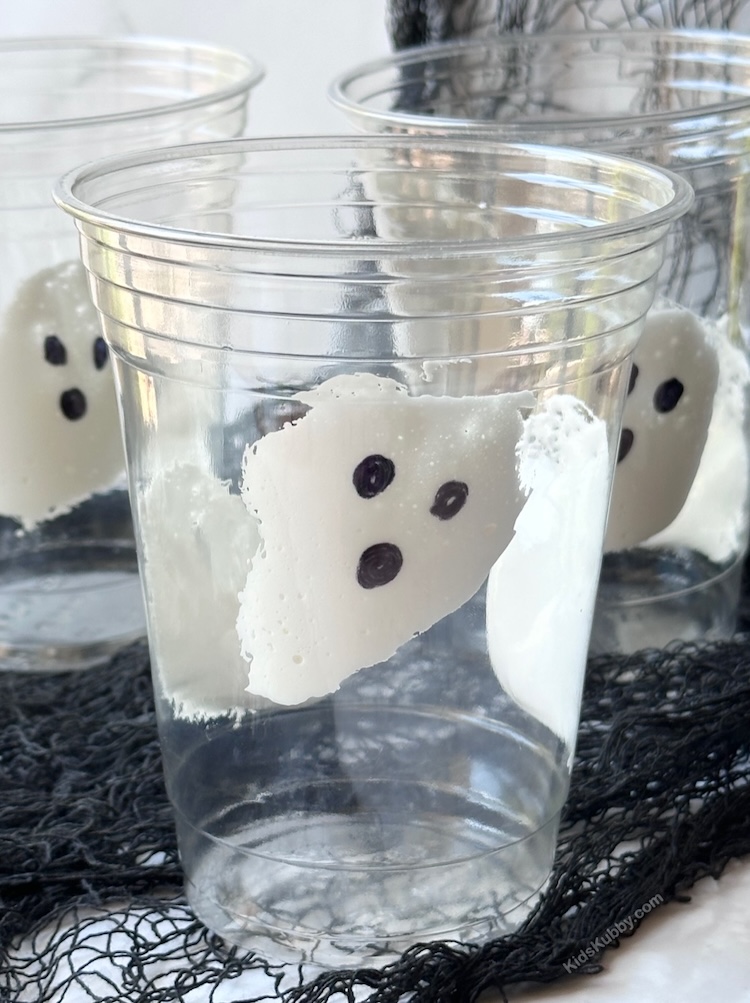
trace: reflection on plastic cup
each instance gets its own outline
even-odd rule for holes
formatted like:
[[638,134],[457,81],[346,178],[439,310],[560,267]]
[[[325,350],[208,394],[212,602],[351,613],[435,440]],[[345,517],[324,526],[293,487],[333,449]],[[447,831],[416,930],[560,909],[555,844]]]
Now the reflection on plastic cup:
[[349,72],[332,85],[332,98],[358,125],[366,130],[492,136],[506,140],[550,143],[627,154],[670,168],[690,182],[697,195],[692,209],[674,228],[643,339],[634,353],[591,649],[627,651],[679,639],[727,638],[735,628],[743,558],[746,552],[750,514],[750,361],[747,348],[746,266],[749,236],[747,179],[750,172],[750,39],[725,32],[650,29],[646,31],[548,33],[456,42],[407,51]]
[[82,669],[106,660],[116,649],[145,634],[145,625],[111,363],[80,260],[74,233],[52,201],[51,186],[66,169],[111,153],[172,143],[233,137],[243,129],[248,91],[261,77],[259,69],[243,56],[207,46],[155,40],[50,39],[0,41],[0,471],[0,669],[36,670]]
[[237,141],[120,158],[73,172],[56,189],[59,203],[75,216],[115,368],[140,552],[165,768],[191,904],[210,928],[273,959],[327,964],[382,963],[416,941],[440,938],[481,941],[516,926],[532,907],[549,874],[572,759],[609,492],[632,351],[652,296],[669,226],[691,203],[689,185],[644,164],[556,149],[387,137],[312,138],[301,140]]

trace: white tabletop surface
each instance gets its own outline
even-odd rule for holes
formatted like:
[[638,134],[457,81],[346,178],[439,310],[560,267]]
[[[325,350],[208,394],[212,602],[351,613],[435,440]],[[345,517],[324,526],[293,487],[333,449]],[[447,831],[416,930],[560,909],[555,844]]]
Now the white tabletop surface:
[[[331,77],[355,64],[387,53],[386,0],[209,0],[47,0],[4,1],[0,3],[0,35],[99,34],[137,33],[199,39],[225,44],[245,51],[262,61],[268,74],[251,99],[248,135],[308,134],[350,131],[348,124],[327,102],[325,91]],[[634,938],[624,938],[619,949],[606,952],[602,959],[607,970],[598,976],[570,978],[543,989],[523,992],[526,1003],[627,1003],[636,999],[642,1003],[750,1003],[750,858],[730,864],[721,880],[705,879],[695,887],[691,904],[663,906],[650,916]],[[57,998],[63,1003],[92,998],[73,990]]]
[[[606,950],[599,958],[605,970],[594,975],[566,976],[545,987],[525,987],[509,996],[516,1003],[727,1003],[750,1003],[750,858],[730,863],[720,880],[705,878],[693,887],[690,903],[664,905],[651,914],[634,936],[623,938],[617,948]],[[113,914],[96,912],[96,922],[87,926],[85,935],[61,936],[59,928],[52,931],[57,947],[54,963],[44,965],[44,977],[54,1003],[91,1003],[91,999],[116,998],[132,949],[146,938],[149,958],[141,973],[139,989],[144,990],[143,978],[161,987],[172,985],[183,963],[160,961],[155,947],[159,934],[154,934],[142,911],[117,902]],[[259,972],[248,971],[221,984],[217,999],[227,1002],[274,997],[273,980]],[[185,906],[174,906],[160,922],[173,950],[192,923],[192,916]],[[27,943],[22,943],[16,956],[18,975],[32,979],[18,999],[33,1003],[39,988],[33,981],[39,970],[29,959],[34,949]],[[205,988],[187,994],[187,1003],[204,1003]],[[488,991],[480,1003],[500,1003],[500,995]],[[101,956],[116,950],[111,963]],[[294,985],[296,978],[293,968],[287,976]],[[44,933],[37,942],[47,949]]]
[[659,908],[647,918],[634,936],[621,939],[619,948],[606,951],[600,959],[606,970],[594,976],[570,978],[543,988],[526,992],[520,997],[525,1003],[616,1003],[746,1003],[750,1000],[750,857],[728,864],[720,880],[706,878],[694,885],[689,904],[673,903]]

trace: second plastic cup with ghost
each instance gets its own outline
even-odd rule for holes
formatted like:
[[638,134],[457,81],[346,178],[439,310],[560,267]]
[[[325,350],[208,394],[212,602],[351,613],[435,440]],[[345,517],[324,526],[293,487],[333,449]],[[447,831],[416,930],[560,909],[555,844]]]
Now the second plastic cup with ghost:
[[140,148],[238,135],[244,126],[248,93],[262,75],[256,63],[239,54],[200,44],[148,39],[48,39],[0,40],[0,457],[0,669],[39,670],[81,669],[104,662],[120,647],[144,635],[145,626],[111,365],[77,251],[75,237],[52,201],[51,187],[61,173],[95,157]]

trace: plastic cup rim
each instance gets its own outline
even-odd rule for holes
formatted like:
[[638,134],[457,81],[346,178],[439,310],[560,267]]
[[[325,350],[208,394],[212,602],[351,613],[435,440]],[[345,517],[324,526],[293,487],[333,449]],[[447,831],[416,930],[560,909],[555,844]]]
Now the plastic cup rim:
[[[328,88],[328,99],[339,111],[387,127],[406,127],[418,130],[444,131],[455,134],[473,133],[485,137],[501,130],[512,141],[524,142],[524,136],[546,128],[571,133],[584,128],[589,132],[598,128],[602,129],[621,119],[622,115],[583,115],[567,118],[540,118],[499,122],[459,117],[429,116],[414,113],[373,109],[348,95],[347,89],[350,85],[376,73],[417,64],[431,59],[490,49],[504,50],[519,44],[616,39],[652,42],[657,39],[680,39],[715,43],[729,49],[744,50],[750,70],[750,34],[712,29],[688,28],[630,28],[622,29],[547,31],[532,34],[516,33],[488,38],[470,38],[412,46],[351,68],[334,78]],[[717,114],[750,109],[750,86],[746,96],[696,107],[628,115],[628,121],[632,128],[713,116]]]
[[217,56],[217,66],[222,59],[230,59],[237,65],[244,65],[245,71],[233,82],[194,97],[186,97],[162,104],[145,106],[141,109],[92,115],[83,115],[58,119],[43,119],[14,122],[0,121],[0,136],[56,130],[68,130],[101,126],[147,119],[180,112],[228,100],[249,92],[264,78],[265,70],[260,62],[247,54],[219,45],[194,40],[145,35],[122,36],[65,36],[5,38],[0,40],[0,59],[4,53],[16,51],[45,51],[61,52],[76,49],[102,50],[122,48],[158,51],[164,54],[186,50]]
[[[553,244],[557,247],[573,243],[599,243],[670,224],[688,211],[694,200],[693,189],[684,178],[670,170],[617,154],[538,144],[496,141],[490,138],[358,134],[337,135],[238,138],[137,151],[98,159],[67,171],[56,183],[52,192],[55,203],[82,224],[98,226],[119,233],[156,240],[168,244],[287,253],[315,253],[339,257],[358,253],[367,258],[387,253],[391,257],[429,258],[457,255],[463,258],[495,254],[499,251],[527,251]],[[263,238],[250,235],[195,230],[142,221],[103,210],[78,197],[76,189],[97,178],[147,165],[243,152],[266,152],[311,149],[401,147],[408,149],[415,146],[435,150],[503,154],[509,157],[555,156],[560,162],[592,162],[637,172],[666,189],[670,183],[673,195],[664,205],[627,220],[599,224],[551,234],[532,234],[513,238],[447,239],[399,241],[364,238],[321,240],[294,238]]]

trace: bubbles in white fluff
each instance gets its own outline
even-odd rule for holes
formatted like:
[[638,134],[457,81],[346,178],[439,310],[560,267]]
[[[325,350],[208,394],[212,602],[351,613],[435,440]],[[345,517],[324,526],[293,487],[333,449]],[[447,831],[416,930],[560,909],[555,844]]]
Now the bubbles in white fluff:
[[80,501],[112,486],[123,473],[124,463],[112,371],[94,307],[90,299],[83,267],[79,262],[68,262],[38,273],[23,284],[3,319],[0,341],[0,514],[19,520],[27,528],[66,511]]
[[237,628],[244,656],[249,660],[249,691],[282,704],[294,704],[332,692],[352,673],[389,658],[404,643],[462,605],[480,588],[494,562],[509,542],[523,500],[517,479],[515,449],[521,430],[520,409],[534,403],[530,394],[509,394],[492,397],[412,397],[395,380],[362,374],[335,377],[296,398],[310,409],[302,418],[264,437],[244,452],[242,497],[258,521],[261,544],[243,589]]
[[609,491],[609,459],[605,424],[573,396],[559,395],[546,403],[542,411],[527,418],[518,447],[520,481],[529,498],[516,520],[513,540],[495,563],[489,575],[486,606],[488,646],[491,663],[501,685],[516,702],[560,737],[572,751],[577,730],[580,698],[600,562]]

